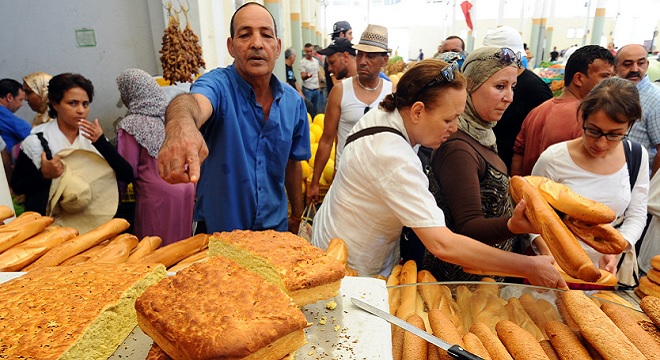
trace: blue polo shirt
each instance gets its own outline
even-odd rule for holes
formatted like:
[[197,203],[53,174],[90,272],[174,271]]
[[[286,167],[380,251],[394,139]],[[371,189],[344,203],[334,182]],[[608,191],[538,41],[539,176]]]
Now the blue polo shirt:
[[30,124],[17,116],[4,106],[0,105],[0,135],[6,144],[6,148],[8,152],[18,143],[24,140],[29,135],[32,128]]
[[306,160],[311,158],[308,120],[303,98],[291,87],[282,83],[273,74],[270,84],[274,97],[268,119],[265,123],[263,109],[257,102],[255,93],[250,85],[240,77],[232,64],[226,68],[215,69],[197,79],[191,88],[191,92],[203,95],[209,99],[214,109],[213,114],[201,129],[209,149],[209,155],[202,164],[200,178],[197,187],[197,201],[195,205],[194,220],[205,221],[208,233],[238,229],[262,230],[267,229],[286,231],[288,227],[287,217],[288,205],[284,183],[287,160]]

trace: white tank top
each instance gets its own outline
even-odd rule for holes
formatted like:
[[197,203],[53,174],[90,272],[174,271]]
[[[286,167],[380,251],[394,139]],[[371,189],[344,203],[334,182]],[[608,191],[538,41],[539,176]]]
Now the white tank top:
[[369,110],[377,107],[384,97],[392,92],[392,83],[383,79],[382,84],[381,91],[377,99],[370,104],[367,104],[359,100],[356,96],[353,88],[352,77],[342,80],[343,93],[341,103],[341,113],[338,125],[338,132],[337,130],[338,142],[336,148],[336,153],[335,166],[338,167],[341,155],[346,142],[347,136],[357,122],[365,113],[365,108],[369,106]]

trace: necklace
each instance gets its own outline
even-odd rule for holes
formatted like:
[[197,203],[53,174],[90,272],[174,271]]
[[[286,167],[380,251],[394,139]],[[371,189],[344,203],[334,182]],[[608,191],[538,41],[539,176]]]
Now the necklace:
[[357,81],[360,87],[369,92],[373,92],[379,89],[380,86],[382,81],[382,78],[379,78],[379,81],[376,87],[372,88],[367,87],[360,82],[359,76],[357,76]]

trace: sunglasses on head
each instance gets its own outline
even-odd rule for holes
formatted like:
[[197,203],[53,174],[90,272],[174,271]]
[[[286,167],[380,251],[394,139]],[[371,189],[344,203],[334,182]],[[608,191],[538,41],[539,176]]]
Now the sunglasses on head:
[[455,61],[441,69],[439,74],[437,75],[430,81],[425,85],[422,88],[417,95],[424,93],[423,92],[427,89],[443,82],[450,83],[455,80],[455,71],[459,71],[460,67],[457,61]]
[[475,61],[482,61],[495,58],[498,59],[500,64],[504,66],[509,66],[515,64],[518,68],[522,68],[522,56],[520,52],[514,52],[512,49],[504,47],[499,49],[497,53],[483,58],[474,59],[464,65],[463,72],[469,64]]

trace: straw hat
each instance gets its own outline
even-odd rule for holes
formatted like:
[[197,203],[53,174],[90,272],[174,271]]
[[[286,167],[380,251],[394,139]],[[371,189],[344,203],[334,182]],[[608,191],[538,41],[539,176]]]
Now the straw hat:
[[46,214],[55,218],[55,224],[68,227],[74,227],[82,234],[96,228],[113,218],[117,210],[119,199],[118,188],[115,173],[106,160],[99,155],[91,151],[76,149],[65,149],[58,153],[64,166],[63,174],[59,177],[52,180]]
[[360,37],[359,44],[353,46],[353,48],[362,52],[379,53],[386,52],[390,54],[391,50],[388,46],[388,33],[387,28],[377,25],[369,24]]

